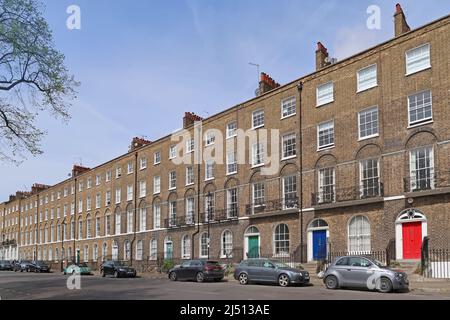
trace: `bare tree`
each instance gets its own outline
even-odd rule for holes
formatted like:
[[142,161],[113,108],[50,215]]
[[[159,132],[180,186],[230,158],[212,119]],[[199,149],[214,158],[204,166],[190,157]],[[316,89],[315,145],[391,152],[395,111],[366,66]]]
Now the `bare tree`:
[[66,121],[70,118],[69,111],[72,101],[75,97],[75,88],[79,85],[69,73],[64,64],[64,55],[55,49],[51,32],[47,23],[42,15],[43,5],[37,0],[0,0],[0,161],[8,160],[18,163],[20,159],[25,159],[27,154],[36,155],[43,153],[40,142],[45,132],[35,125],[38,114],[47,110],[52,116]]

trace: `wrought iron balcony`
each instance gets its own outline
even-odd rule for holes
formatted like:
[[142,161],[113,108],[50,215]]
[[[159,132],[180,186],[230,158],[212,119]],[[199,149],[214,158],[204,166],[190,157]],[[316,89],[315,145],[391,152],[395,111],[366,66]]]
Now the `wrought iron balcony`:
[[4,241],[1,244],[4,246],[16,245],[17,243],[15,239],[8,239]]
[[181,227],[194,225],[195,221],[195,220],[194,216],[185,216],[183,217],[174,217],[166,219],[165,220],[165,227],[170,229],[171,228],[179,228]]
[[375,183],[375,184],[345,188],[336,189],[334,188],[329,188],[328,190],[322,191],[318,193],[313,193],[311,201],[313,206],[335,203],[336,202],[341,202],[359,200],[381,197],[384,196],[383,183]]
[[221,222],[233,220],[237,220],[239,215],[238,212],[238,206],[234,205],[229,208],[225,209],[219,209],[221,210],[216,209],[209,214],[209,217],[204,211],[201,215],[200,219],[201,223],[208,223]]
[[285,199],[280,199],[265,201],[259,201],[259,202],[246,205],[246,215],[253,215],[273,212],[294,209],[298,208],[298,197],[293,197]]
[[450,187],[450,171],[432,172],[428,169],[417,172],[417,174],[409,177],[404,178],[404,190],[406,193],[413,192],[417,192],[430,190],[443,188]]

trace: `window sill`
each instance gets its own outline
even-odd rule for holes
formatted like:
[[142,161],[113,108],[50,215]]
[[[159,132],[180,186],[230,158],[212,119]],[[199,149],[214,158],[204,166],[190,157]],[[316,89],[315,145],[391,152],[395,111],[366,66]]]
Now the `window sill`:
[[423,71],[429,70],[433,67],[431,65],[429,66],[419,70],[408,73],[405,74],[405,77],[408,77],[415,74],[419,73]]
[[194,185],[194,183],[189,183],[185,185],[186,187]]
[[263,125],[260,125],[256,127],[252,127],[251,130],[256,130],[264,127],[264,123]]
[[378,138],[379,136],[379,134],[375,134],[377,135],[366,136],[368,137],[359,138],[358,141],[359,142],[375,138]]
[[283,116],[279,119],[282,120],[287,119],[293,117],[297,115],[296,113],[286,116],[283,117]]
[[237,171],[233,172],[230,172],[226,174],[227,176],[236,175],[237,173]]
[[178,189],[175,187],[172,188],[167,189],[170,191],[172,191]]
[[263,167],[265,165],[263,162],[262,164],[254,165],[252,165],[252,169],[259,168],[259,167]]
[[358,91],[356,92],[357,94],[365,92],[374,88],[377,88],[379,86],[378,83],[377,84],[367,88],[363,89],[356,90]]
[[297,155],[292,155],[294,156],[285,157],[280,160],[283,161],[294,159],[297,158]]
[[212,177],[214,178],[210,178],[203,180],[206,182],[214,180],[216,178]]
[[210,147],[215,145],[215,143],[211,143],[209,144],[205,144],[205,147]]
[[408,129],[417,128],[415,127],[420,127],[420,126],[434,123],[434,120],[432,119],[430,120],[425,120],[425,121],[412,124],[411,124],[406,128]]
[[232,139],[238,136],[237,135],[236,133],[235,135],[229,136],[226,137],[226,140]]
[[327,151],[335,148],[335,145],[331,145],[333,146],[329,146],[317,149],[317,152]]
[[316,105],[316,108],[322,107],[328,105],[332,103],[334,103],[334,99],[331,101],[330,101],[319,104]]
[[159,162],[157,163],[152,164],[155,166],[160,164],[162,162]]

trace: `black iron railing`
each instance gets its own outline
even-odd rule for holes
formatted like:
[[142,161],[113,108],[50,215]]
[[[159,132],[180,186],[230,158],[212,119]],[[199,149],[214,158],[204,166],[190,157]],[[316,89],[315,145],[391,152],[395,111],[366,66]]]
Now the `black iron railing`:
[[298,208],[298,197],[291,197],[293,198],[280,199],[265,201],[264,202],[260,201],[256,203],[248,204],[246,206],[246,215],[252,215],[273,212],[287,210],[294,209]]
[[173,217],[166,219],[165,220],[165,224],[164,224],[166,228],[177,228],[185,226],[190,226],[195,224],[195,219],[193,215],[191,216]]
[[414,175],[404,178],[404,192],[417,192],[436,189],[450,187],[450,171],[433,172],[428,169],[426,170],[419,171]]
[[200,214],[200,222],[203,223],[207,223],[222,222],[226,221],[237,220],[239,216],[239,212],[238,207],[237,205],[233,205],[228,208],[224,209],[216,209],[208,215],[208,214],[204,212]]
[[331,263],[336,259],[340,257],[349,256],[358,256],[367,257],[373,259],[374,259],[380,262],[384,265],[387,266],[390,264],[389,257],[387,250],[383,250],[379,251],[370,251],[354,252],[342,251],[330,252],[325,256],[327,257],[325,261],[322,261],[322,266],[325,271]]
[[371,185],[367,185],[344,188],[336,189],[331,189],[324,191],[316,193],[312,193],[311,198],[312,205],[330,204],[330,203],[350,201],[382,197],[384,196],[384,189],[382,183]]
[[429,237],[425,237],[423,241],[421,255],[421,267],[422,275],[427,278],[450,279],[450,251],[448,248],[444,249],[429,249]]

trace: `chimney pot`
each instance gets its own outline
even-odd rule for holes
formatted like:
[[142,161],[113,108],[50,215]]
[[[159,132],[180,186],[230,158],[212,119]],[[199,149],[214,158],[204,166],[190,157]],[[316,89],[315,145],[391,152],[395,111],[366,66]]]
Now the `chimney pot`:
[[327,65],[326,60],[328,58],[329,54],[327,48],[320,42],[317,43],[316,58],[316,70],[320,70],[321,69]]

